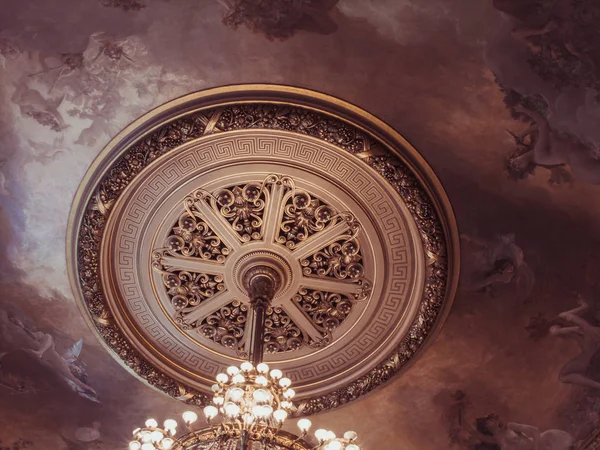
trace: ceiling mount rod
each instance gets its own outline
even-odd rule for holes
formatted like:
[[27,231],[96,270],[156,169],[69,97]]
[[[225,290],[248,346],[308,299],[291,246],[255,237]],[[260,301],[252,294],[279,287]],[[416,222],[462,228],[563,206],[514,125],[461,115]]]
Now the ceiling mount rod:
[[263,361],[266,312],[281,282],[279,275],[275,270],[268,266],[264,265],[257,265],[249,269],[244,276],[244,281],[247,288],[251,306],[253,311],[251,327],[249,359],[255,367]]

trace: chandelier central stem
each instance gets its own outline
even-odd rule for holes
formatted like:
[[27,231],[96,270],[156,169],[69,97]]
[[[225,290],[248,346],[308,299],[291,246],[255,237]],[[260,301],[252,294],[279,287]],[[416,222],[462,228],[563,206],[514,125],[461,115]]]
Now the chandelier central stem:
[[241,445],[240,450],[248,450],[248,445],[249,441],[248,436],[248,432],[245,430],[244,429],[241,433]]
[[250,268],[244,275],[244,282],[248,291],[251,307],[253,312],[250,327],[250,345],[249,358],[253,365],[256,366],[263,362],[265,330],[265,323],[267,311],[275,294],[281,283],[281,279],[277,271],[266,265],[257,265]]

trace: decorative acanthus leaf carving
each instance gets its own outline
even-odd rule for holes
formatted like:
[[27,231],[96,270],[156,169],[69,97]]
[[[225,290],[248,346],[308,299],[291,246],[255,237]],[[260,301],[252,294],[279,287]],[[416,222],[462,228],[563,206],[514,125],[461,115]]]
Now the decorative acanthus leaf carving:
[[348,316],[352,310],[354,300],[346,295],[337,293],[325,292],[303,288],[301,288],[299,292],[294,296],[293,300],[319,328],[325,331],[330,332],[339,327]]
[[260,184],[250,183],[245,185],[238,185],[223,189],[216,193],[212,199],[213,206],[217,208],[222,216],[227,219],[232,228],[239,234],[240,238],[243,242],[247,242],[251,240],[257,240],[261,238],[261,230],[263,223],[263,218],[265,203],[265,191]]
[[310,195],[308,192],[294,189],[287,198],[283,211],[279,234],[276,239],[278,243],[286,245],[287,248],[294,249],[300,243],[306,240],[314,234],[324,230],[326,226],[334,224],[336,220],[336,211],[321,200]]
[[234,349],[239,347],[241,339],[243,338],[248,314],[248,306],[236,300],[220,309],[202,320],[196,324],[198,330],[203,336],[216,342],[227,348]]
[[301,261],[304,274],[309,276],[334,277],[338,279],[359,280],[364,274],[364,269],[361,263],[362,257],[358,240],[354,238],[349,239],[343,237],[340,239]]
[[293,321],[282,308],[276,307],[268,307],[265,325],[265,351],[268,353],[275,353],[296,350],[303,346],[309,340],[297,325]]
[[186,198],[185,205],[185,212],[181,214],[171,232],[164,242],[164,248],[161,250],[174,256],[179,255],[191,257],[197,257],[208,260],[215,260],[222,263],[230,252],[230,250],[215,233],[205,221],[201,214],[196,208],[193,202]]
[[[173,307],[178,313],[177,317],[183,316],[207,299],[219,292],[224,290],[223,277],[220,275],[213,275],[193,273],[186,271],[175,271],[171,272],[163,271],[162,279]],[[181,322],[185,327],[190,325],[185,323],[185,319]]]

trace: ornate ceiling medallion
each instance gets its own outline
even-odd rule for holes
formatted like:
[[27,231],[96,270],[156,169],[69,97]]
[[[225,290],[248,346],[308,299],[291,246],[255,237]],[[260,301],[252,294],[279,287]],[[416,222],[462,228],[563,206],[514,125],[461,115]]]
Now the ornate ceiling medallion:
[[247,358],[252,312],[247,299],[247,278],[257,264],[277,281],[275,296],[266,313],[265,345],[266,361],[287,373],[297,388],[298,414],[310,414],[348,402],[373,389],[401,370],[439,329],[454,297],[458,272],[457,231],[449,204],[437,179],[416,151],[391,129],[371,115],[339,100],[309,91],[286,87],[247,85],[208,90],[170,102],[138,120],[114,139],[93,164],[78,192],[71,213],[68,240],[69,271],[74,292],[89,321],[113,355],[150,384],[175,397],[200,406],[209,402],[211,380],[223,369]]
[[[240,357],[247,357],[248,352],[245,328],[249,326],[245,276],[250,268],[260,264],[274,271],[281,282],[276,295],[281,298],[279,306],[267,309],[266,353],[296,351],[304,346],[321,347],[331,342],[331,334],[351,312],[353,303],[367,299],[373,282],[365,278],[358,235],[360,225],[352,213],[339,211],[305,190],[296,189],[292,178],[270,174],[261,182],[219,188],[214,194],[198,189],[183,199],[180,213],[163,242],[163,247],[153,251],[153,268],[162,275],[163,289],[170,300],[165,308],[182,331],[195,330],[202,336],[237,352]],[[234,286],[227,287],[226,273],[232,274]],[[345,281],[323,285],[328,279]],[[328,291],[319,291],[320,286],[326,286]],[[228,238],[236,243],[227,246]],[[260,241],[260,250],[254,245]],[[296,292],[289,290],[295,285]]]

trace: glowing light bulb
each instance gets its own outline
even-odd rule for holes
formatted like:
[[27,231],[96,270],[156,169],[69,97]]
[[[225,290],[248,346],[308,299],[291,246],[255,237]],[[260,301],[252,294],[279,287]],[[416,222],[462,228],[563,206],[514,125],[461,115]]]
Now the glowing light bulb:
[[264,387],[266,387],[268,384],[268,379],[264,376],[261,375],[261,376],[256,377],[255,382],[260,385]]
[[346,446],[345,450],[360,450],[360,447],[358,445],[352,444],[350,444]]
[[215,406],[209,405],[203,409],[203,411],[205,415],[208,420],[211,420],[218,415],[218,410]]
[[254,406],[252,409],[252,414],[256,416],[258,418],[266,418],[271,414],[273,410],[271,406],[265,405],[260,405],[258,406]]
[[161,448],[164,450],[169,450],[173,447],[174,443],[174,440],[170,438],[167,437],[162,440],[160,444],[161,444]]
[[291,384],[291,380],[288,378],[281,378],[279,381],[280,386],[281,386],[284,388],[288,388]]
[[214,384],[211,386],[211,390],[216,393],[221,392],[222,390],[222,389],[218,384]]
[[151,433],[151,435],[152,441],[156,443],[162,440],[164,436],[164,434],[160,431],[156,430]]
[[260,406],[256,406],[252,407],[252,414],[258,418],[261,418],[262,414],[262,407]]
[[258,389],[253,392],[253,397],[256,402],[264,403],[270,401],[271,397],[271,394],[267,391],[263,389]]
[[331,440],[336,439],[336,436],[334,432],[332,431],[328,431],[328,439]]
[[346,431],[344,434],[344,438],[351,441],[355,440],[358,436],[356,432],[352,431]]
[[287,401],[282,401],[280,405],[281,405],[281,407],[286,409],[290,409],[294,406],[293,405],[291,402]]
[[140,450],[141,448],[141,443],[138,441],[131,441],[128,446],[129,450]]
[[241,370],[237,367],[235,366],[231,366],[226,369],[228,370],[226,370],[229,375],[232,376],[236,375]]
[[245,382],[245,380],[244,376],[240,374],[237,374],[232,378],[232,382],[236,384],[240,384]]
[[173,419],[167,419],[166,421],[165,419],[164,425],[165,429],[169,430],[173,430],[173,432],[175,431],[177,426],[177,422]]
[[238,387],[237,387],[230,389],[227,394],[229,399],[234,402],[238,402],[243,398],[244,394],[244,390]]
[[224,403],[224,397],[216,396],[213,398],[213,402],[217,405],[223,405]]
[[314,434],[317,439],[321,442],[325,441],[328,437],[328,431],[324,429],[317,429]]
[[140,436],[142,443],[147,443],[151,442],[152,438],[151,433],[150,431],[143,431]]
[[255,416],[251,414],[247,413],[245,413],[243,417],[243,419],[246,425],[251,425],[255,420]]
[[287,417],[287,412],[283,410],[275,410],[273,414],[274,419],[278,421],[279,422],[283,422]]
[[133,430],[133,436],[137,435],[140,430],[141,432],[141,428],[135,428],[137,429]]
[[277,380],[278,379],[280,379],[283,375],[282,371],[278,369],[272,369],[270,373],[270,377]]
[[325,446],[325,450],[341,450],[342,448],[342,443],[339,441],[335,440],[330,442]]
[[302,432],[307,432],[310,428],[312,424],[312,423],[309,419],[303,418],[297,422],[297,424],[299,428]]
[[158,426],[158,422],[154,419],[149,419],[145,421],[145,426],[151,428],[155,428]]
[[141,445],[141,450],[155,450],[155,446],[153,444],[149,443],[145,443]]
[[239,406],[234,403],[230,402],[226,402],[228,403],[225,403],[224,408],[226,414],[231,417],[237,416],[239,414],[240,410]]
[[287,389],[287,390],[283,392],[283,394],[284,398],[288,399],[292,399],[295,395],[295,391],[292,389]]
[[228,375],[224,373],[219,373],[216,377],[216,381],[219,383],[226,383],[229,379]]
[[265,374],[269,372],[269,366],[265,363],[260,363],[256,366],[256,370],[260,373]]
[[198,416],[195,412],[191,411],[186,411],[182,414],[182,418],[186,424],[191,424],[195,422],[198,418]]
[[249,362],[243,362],[240,366],[241,370],[245,372],[249,372],[249,371],[253,370],[254,366]]

